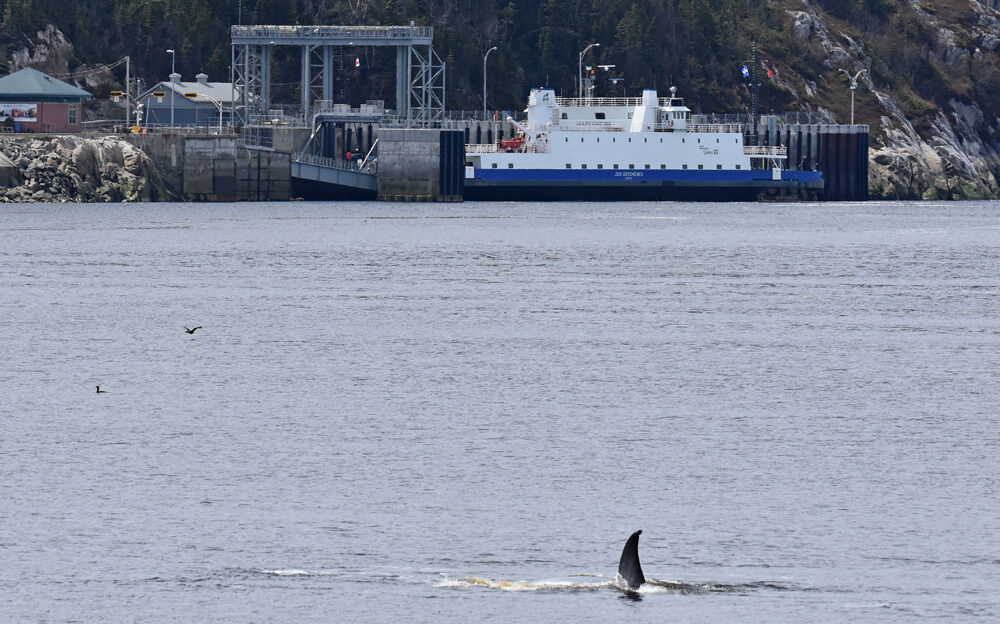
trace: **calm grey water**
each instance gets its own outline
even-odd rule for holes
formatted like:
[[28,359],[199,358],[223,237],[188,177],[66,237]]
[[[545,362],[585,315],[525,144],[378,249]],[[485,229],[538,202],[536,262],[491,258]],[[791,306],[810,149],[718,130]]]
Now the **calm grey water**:
[[[996,621],[1000,616],[1000,319],[1000,203],[440,205],[282,203],[3,206],[0,221],[0,620],[15,622],[513,622],[908,622],[925,619]],[[637,528],[646,576],[679,583],[675,588],[646,587],[634,601],[611,584],[626,537]]]

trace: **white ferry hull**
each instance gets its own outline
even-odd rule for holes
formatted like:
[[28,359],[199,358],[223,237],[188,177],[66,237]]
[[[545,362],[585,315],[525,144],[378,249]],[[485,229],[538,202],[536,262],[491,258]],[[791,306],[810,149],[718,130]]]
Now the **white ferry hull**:
[[694,123],[689,109],[674,95],[661,101],[651,89],[644,92],[642,99],[559,99],[549,88],[531,91],[525,126],[509,120],[521,131],[518,137],[492,145],[466,145],[464,192],[465,200],[640,200],[741,201],[758,199],[764,192],[822,190],[824,185],[821,171],[785,171],[786,148],[779,146],[745,146],[742,125]]

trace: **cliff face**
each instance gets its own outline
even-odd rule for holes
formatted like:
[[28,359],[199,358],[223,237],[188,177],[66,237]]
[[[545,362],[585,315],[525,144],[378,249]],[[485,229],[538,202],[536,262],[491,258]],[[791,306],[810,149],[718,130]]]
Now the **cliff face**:
[[[911,38],[899,37],[895,45],[888,45],[903,18],[864,28],[834,18],[807,0],[801,0],[801,7],[785,9],[794,36],[818,48],[825,68],[860,73],[856,95],[859,106],[858,122],[870,124],[872,136],[869,183],[873,198],[900,199],[997,198],[1000,194],[1000,144],[998,140],[1000,117],[989,118],[982,105],[995,107],[1000,98],[1000,82],[994,82],[1000,49],[1000,0],[961,0],[949,4],[947,15],[928,2],[907,1],[897,11],[906,13],[906,25]],[[806,100],[814,102],[820,117],[835,118],[842,124],[850,120],[824,107],[824,88],[798,75]],[[927,74],[923,83],[904,73],[912,61],[904,55],[912,55],[913,75]],[[830,85],[825,91],[848,89],[847,77],[841,75],[840,84]],[[932,35],[920,40],[914,34]],[[867,41],[866,34],[881,41]]]
[[121,138],[115,137],[86,138],[71,136],[48,138],[31,138],[27,135],[0,137],[0,152],[6,155],[17,170],[5,187],[0,187],[0,202],[127,202],[171,199],[154,164],[145,154]]

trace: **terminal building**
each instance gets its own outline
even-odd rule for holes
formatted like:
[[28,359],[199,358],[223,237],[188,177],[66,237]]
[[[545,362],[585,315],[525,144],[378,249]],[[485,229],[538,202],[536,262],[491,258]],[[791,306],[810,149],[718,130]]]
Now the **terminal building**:
[[0,127],[6,132],[57,133],[79,133],[82,127],[82,102],[92,97],[90,93],[32,68],[26,68],[0,79]]

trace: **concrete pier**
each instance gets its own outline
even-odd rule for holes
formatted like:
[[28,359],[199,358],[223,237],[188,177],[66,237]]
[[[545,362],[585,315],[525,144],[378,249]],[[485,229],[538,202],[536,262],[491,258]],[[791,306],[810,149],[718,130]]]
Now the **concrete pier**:
[[455,130],[419,129],[392,129],[382,128],[379,133],[378,199],[384,201],[446,201],[459,202],[463,200],[464,132]]

